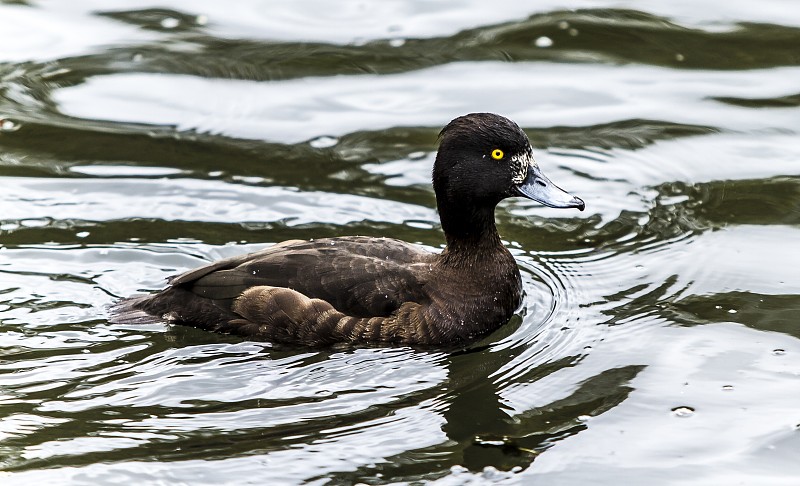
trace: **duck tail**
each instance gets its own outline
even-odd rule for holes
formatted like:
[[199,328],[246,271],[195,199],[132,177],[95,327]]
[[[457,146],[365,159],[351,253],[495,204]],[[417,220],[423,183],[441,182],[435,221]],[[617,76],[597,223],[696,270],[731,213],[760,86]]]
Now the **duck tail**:
[[139,324],[151,324],[161,322],[161,318],[151,315],[139,307],[148,300],[152,296],[148,295],[141,295],[121,299],[110,305],[108,322],[112,324],[124,324],[128,325]]

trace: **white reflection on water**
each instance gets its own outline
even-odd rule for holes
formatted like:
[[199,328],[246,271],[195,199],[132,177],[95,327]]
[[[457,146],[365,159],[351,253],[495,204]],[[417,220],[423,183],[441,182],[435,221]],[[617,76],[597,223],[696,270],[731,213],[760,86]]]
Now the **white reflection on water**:
[[[601,344],[602,352],[589,355],[585,363],[587,369],[607,369],[637,361],[650,363],[631,383],[634,390],[627,399],[611,411],[590,419],[588,429],[561,442],[559,447],[564,456],[544,454],[528,473],[540,480],[552,479],[560,484],[590,484],[596,477],[613,478],[632,484],[728,484],[733,469],[737,471],[736,480],[748,484],[790,484],[789,475],[800,475],[800,463],[788,459],[797,452],[797,406],[786,398],[800,396],[800,375],[797,368],[800,346],[797,340],[778,333],[765,334],[730,322],[689,328],[655,327],[644,333],[617,334],[614,341]],[[784,360],[771,354],[773,346],[789,346],[796,359]],[[696,412],[682,420],[669,412],[676,406],[689,406]],[[537,392],[548,388],[537,384],[526,392],[544,405]],[[676,471],[667,457],[680,458],[680,471]],[[726,392],[720,387],[733,382],[736,391]],[[778,460],[781,471],[771,470],[770,462]],[[711,434],[716,447],[706,447]],[[550,380],[563,382],[565,377],[551,376]],[[566,369],[563,374],[575,374],[575,370]],[[624,360],[614,360],[613,356],[625,356]]]
[[[86,219],[90,221],[107,221],[117,219],[155,217],[168,220],[232,222],[256,222],[283,221],[291,225],[305,224],[314,222],[340,224],[366,220],[399,223],[409,220],[438,221],[434,209],[398,202],[352,195],[331,194],[280,187],[254,187],[217,181],[190,179],[153,180],[116,178],[106,179],[74,179],[16,178],[16,186],[8,188],[0,198],[8,204],[2,217],[10,219],[31,220],[47,218],[68,219]],[[46,197],[30,197],[34,193],[46,194]]]
[[[199,23],[209,34],[220,37],[262,39],[286,41],[314,41],[338,43],[348,43],[390,38],[424,38],[452,35],[462,30],[523,19],[535,13],[566,9],[609,8],[608,0],[538,0],[535,5],[511,0],[497,0],[490,3],[479,0],[449,0],[433,2],[410,2],[403,0],[386,0],[367,2],[359,0],[340,0],[334,8],[328,1],[312,0],[259,0],[222,3],[208,0],[164,0],[160,1],[116,0],[112,3],[101,0],[75,0],[67,3],[56,0],[44,0],[37,3],[45,7],[44,16],[51,12],[53,19],[69,19],[61,27],[52,29],[61,41],[80,33],[67,28],[77,22],[85,29],[94,12],[137,10],[152,8],[171,9],[185,14],[198,16],[202,19]],[[621,0],[613,3],[614,8],[639,10],[668,17],[685,25],[717,30],[729,30],[742,20],[787,25],[800,25],[800,10],[791,8],[792,0],[762,0],[755,9],[750,1],[727,1],[722,9],[716,0],[683,0],[667,2],[656,0]],[[103,30],[96,29],[82,30],[87,39],[109,30],[121,31],[120,23],[109,20]],[[20,44],[18,52],[22,53],[38,40],[31,39],[28,44]],[[37,12],[30,17],[41,17],[43,13]],[[39,55],[53,55],[48,51]],[[172,18],[165,12],[164,19]]]
[[800,129],[800,119],[794,110],[769,110],[754,118],[752,108],[731,106],[712,100],[711,96],[753,97],[754,91],[765,97],[795,94],[800,68],[741,71],[692,71],[633,65],[610,69],[602,64],[584,65],[546,63],[478,63],[462,62],[402,74],[375,76],[338,76],[269,82],[201,78],[185,75],[135,73],[94,76],[81,85],[55,90],[52,97],[63,114],[79,118],[175,126],[180,130],[191,130],[254,139],[293,143],[309,140],[322,133],[339,136],[361,130],[377,130],[399,126],[441,126],[460,114],[478,111],[502,113],[525,127],[572,126],[578,120],[585,126],[634,119],[652,119],[732,130]]

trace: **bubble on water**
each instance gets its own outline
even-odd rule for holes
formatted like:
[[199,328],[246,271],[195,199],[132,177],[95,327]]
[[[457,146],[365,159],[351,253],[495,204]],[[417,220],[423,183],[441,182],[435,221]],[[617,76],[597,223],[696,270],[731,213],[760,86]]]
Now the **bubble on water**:
[[723,391],[732,391],[734,390],[734,386],[732,385],[723,385],[722,388]]
[[567,30],[569,27],[569,23],[566,21],[561,21],[557,24],[559,29],[563,30]]
[[390,40],[389,41],[389,45],[392,47],[399,47],[403,46],[406,42],[406,40],[402,38],[395,38]]
[[338,138],[330,136],[321,136],[311,140],[308,142],[311,147],[319,149],[328,148],[332,147],[338,144],[339,141]]
[[0,119],[0,131],[7,132],[13,132],[19,130],[20,124],[13,121],[9,119]]
[[264,178],[259,176],[233,176],[231,179],[238,182],[242,182],[246,184],[260,184],[268,181]]
[[786,353],[785,349],[779,348],[772,350],[772,354],[778,356],[783,355],[787,354]]
[[592,417],[589,415],[579,415],[576,419],[582,422],[586,422],[589,421]]
[[551,47],[553,44],[553,40],[550,38],[546,36],[541,36],[535,40],[535,44],[537,47],[544,48]]
[[722,309],[722,306],[720,305],[715,305],[715,309],[720,310]]
[[173,29],[179,26],[180,24],[180,20],[176,18],[172,17],[167,17],[163,19],[162,19],[160,23],[161,26],[166,29]]
[[576,37],[579,33],[578,29],[572,28],[568,30],[568,34],[573,37]]
[[76,233],[76,237],[81,238],[85,238],[89,236],[90,234],[91,233],[87,231],[84,231]]
[[676,407],[671,410],[673,416],[683,418],[691,417],[695,412],[693,408],[686,406],[679,406],[681,407]]
[[736,314],[737,312],[737,310],[733,309],[729,309],[727,312],[731,314]]
[[15,222],[6,222],[8,223],[4,223],[0,224],[0,231],[11,231],[16,230],[20,228],[20,224]]
[[51,222],[45,219],[31,218],[32,219],[25,219],[20,221],[21,227],[32,228],[39,228],[47,226]]
[[682,54],[678,53],[675,56],[676,61],[681,62],[682,62],[686,59],[685,58]]
[[131,59],[134,62],[138,62],[142,61],[143,57],[143,55],[139,53],[137,53],[133,55]]

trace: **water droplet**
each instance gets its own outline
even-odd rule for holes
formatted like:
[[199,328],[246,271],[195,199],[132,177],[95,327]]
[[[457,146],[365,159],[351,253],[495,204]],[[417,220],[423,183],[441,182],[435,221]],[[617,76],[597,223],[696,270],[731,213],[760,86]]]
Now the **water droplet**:
[[406,42],[406,40],[402,38],[394,38],[389,41],[389,45],[392,47],[399,47],[403,46]]
[[720,305],[715,305],[715,309],[721,310],[720,309],[723,307]]
[[727,312],[731,314],[736,314],[737,312],[737,310],[733,309],[729,309]]
[[546,36],[541,36],[535,40],[535,44],[536,46],[541,48],[545,48],[549,47],[553,45],[553,40]]
[[572,28],[568,30],[568,34],[573,37],[576,37],[579,33],[578,29]]
[[330,136],[320,136],[309,141],[309,145],[314,148],[320,149],[333,147],[339,142],[338,138]]
[[180,20],[176,18],[171,17],[167,17],[163,19],[162,19],[160,23],[161,26],[166,29],[173,29],[179,26],[180,22]]
[[577,421],[578,420],[582,422],[586,422],[589,421],[592,417],[589,415],[581,415],[577,417]]
[[19,130],[20,126],[21,125],[9,119],[0,119],[0,129],[4,132],[13,132]]
[[677,417],[684,418],[690,417],[694,414],[695,410],[693,408],[685,406],[681,406],[672,409],[672,414]]
[[772,354],[778,356],[787,354],[785,353],[787,352],[783,349],[779,348],[772,350]]
[[685,60],[685,58],[682,54],[678,53],[675,56],[676,61],[681,62]]
[[557,24],[559,29],[563,30],[567,30],[569,27],[569,23],[566,21],[561,21]]
[[76,237],[81,238],[85,238],[90,235],[90,232],[86,231],[84,231],[76,233]]
[[723,385],[722,388],[723,391],[732,391],[734,390],[734,386],[732,385]]

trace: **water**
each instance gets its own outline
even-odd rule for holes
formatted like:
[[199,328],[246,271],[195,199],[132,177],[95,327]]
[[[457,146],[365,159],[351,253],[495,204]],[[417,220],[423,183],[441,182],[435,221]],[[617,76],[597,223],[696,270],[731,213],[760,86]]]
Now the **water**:
[[[118,1],[0,1],[0,386],[0,480],[4,484],[317,484],[386,483],[487,484],[796,484],[800,471],[800,251],[800,12],[791,1],[681,2],[638,1],[454,2],[298,2]],[[460,352],[387,348],[283,349],[181,327],[109,325],[106,308],[116,297],[160,288],[168,274],[287,239],[357,234],[393,236],[437,249],[442,243],[429,177],[439,128],[455,116],[474,111],[496,111],[521,123],[533,140],[537,159],[553,180],[586,200],[586,212],[551,210],[523,200],[507,201],[497,211],[498,228],[520,264],[527,298],[518,316],[492,336]]]

